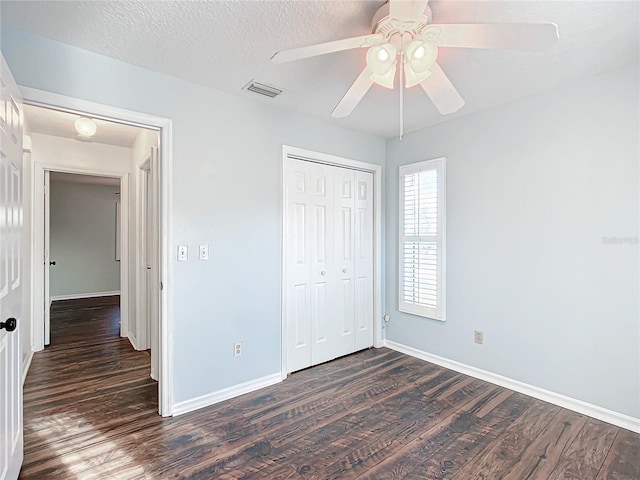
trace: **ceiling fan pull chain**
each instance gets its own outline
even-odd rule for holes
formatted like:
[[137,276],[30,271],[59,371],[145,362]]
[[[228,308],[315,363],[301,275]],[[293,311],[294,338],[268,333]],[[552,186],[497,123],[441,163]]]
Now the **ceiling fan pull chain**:
[[403,126],[404,118],[404,103],[403,99],[404,93],[404,56],[403,37],[401,34],[400,41],[400,62],[398,67],[400,72],[399,75],[399,80],[400,114],[400,133],[399,137],[402,141],[404,134],[404,124]]

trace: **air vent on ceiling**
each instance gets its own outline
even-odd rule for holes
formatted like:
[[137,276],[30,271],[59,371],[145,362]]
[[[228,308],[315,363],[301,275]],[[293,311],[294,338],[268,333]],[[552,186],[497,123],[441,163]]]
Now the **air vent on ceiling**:
[[257,82],[253,80],[244,87],[245,90],[268,97],[273,98],[283,93],[283,90],[276,87]]

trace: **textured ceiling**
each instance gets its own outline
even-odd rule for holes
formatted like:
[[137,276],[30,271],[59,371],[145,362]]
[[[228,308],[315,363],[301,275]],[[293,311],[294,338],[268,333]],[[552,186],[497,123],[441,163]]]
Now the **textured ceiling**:
[[[112,1],[16,2],[2,0],[0,13],[4,24],[153,70],[290,110],[323,118],[336,124],[388,138],[398,134],[399,101],[397,89],[392,91],[374,85],[351,116],[343,119],[332,119],[330,113],[363,68],[365,49],[347,51],[275,66],[268,59],[278,50],[370,33],[370,20],[382,1]],[[432,0],[433,23],[522,22],[553,22],[559,26],[560,40],[550,51],[542,53],[503,52],[465,49],[441,48],[438,60],[467,103],[463,110],[445,117],[441,116],[418,86],[405,94],[405,130],[410,131],[539,92],[579,78],[592,76],[639,60],[640,3],[636,1],[469,1],[465,2]],[[265,99],[240,89],[252,79],[280,87],[286,92],[276,99]]]
[[[30,105],[24,105],[25,119],[25,131],[28,133],[38,133],[73,139],[77,139],[77,133],[75,129],[75,122],[79,115]],[[128,125],[98,119],[94,119],[97,125],[97,129],[96,133],[92,138],[92,142],[124,147],[132,147],[139,133],[144,129]]]

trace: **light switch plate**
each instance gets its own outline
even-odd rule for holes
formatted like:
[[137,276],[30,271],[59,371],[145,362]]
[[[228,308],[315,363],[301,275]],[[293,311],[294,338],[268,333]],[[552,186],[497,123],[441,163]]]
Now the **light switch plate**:
[[177,260],[180,262],[186,262],[188,258],[188,249],[187,245],[179,245],[178,248],[178,256]]
[[202,260],[208,260],[208,245],[200,245],[199,248],[199,259]]

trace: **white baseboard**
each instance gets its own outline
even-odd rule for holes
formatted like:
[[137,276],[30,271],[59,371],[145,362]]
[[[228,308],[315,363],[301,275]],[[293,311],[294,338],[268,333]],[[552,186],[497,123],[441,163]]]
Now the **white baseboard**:
[[22,384],[23,386],[25,381],[33,358],[34,352],[30,351],[23,360],[22,365]]
[[280,382],[281,380],[281,375],[280,372],[273,374],[240,384],[229,387],[192,399],[177,403],[172,406],[172,415],[175,416],[183,414],[233,398]]
[[384,343],[386,347],[428,362],[510,389],[550,403],[603,421],[640,434],[640,419],[623,414],[554,392],[550,391],[484,370],[426,352],[398,343],[386,339]]
[[94,292],[85,293],[70,294],[50,296],[51,302],[61,300],[65,300],[80,299],[101,297],[112,296],[116,296],[120,295],[120,290],[116,291]]
[[137,351],[141,350],[142,349],[138,348],[136,337],[129,333],[128,337],[127,337],[133,348]]

